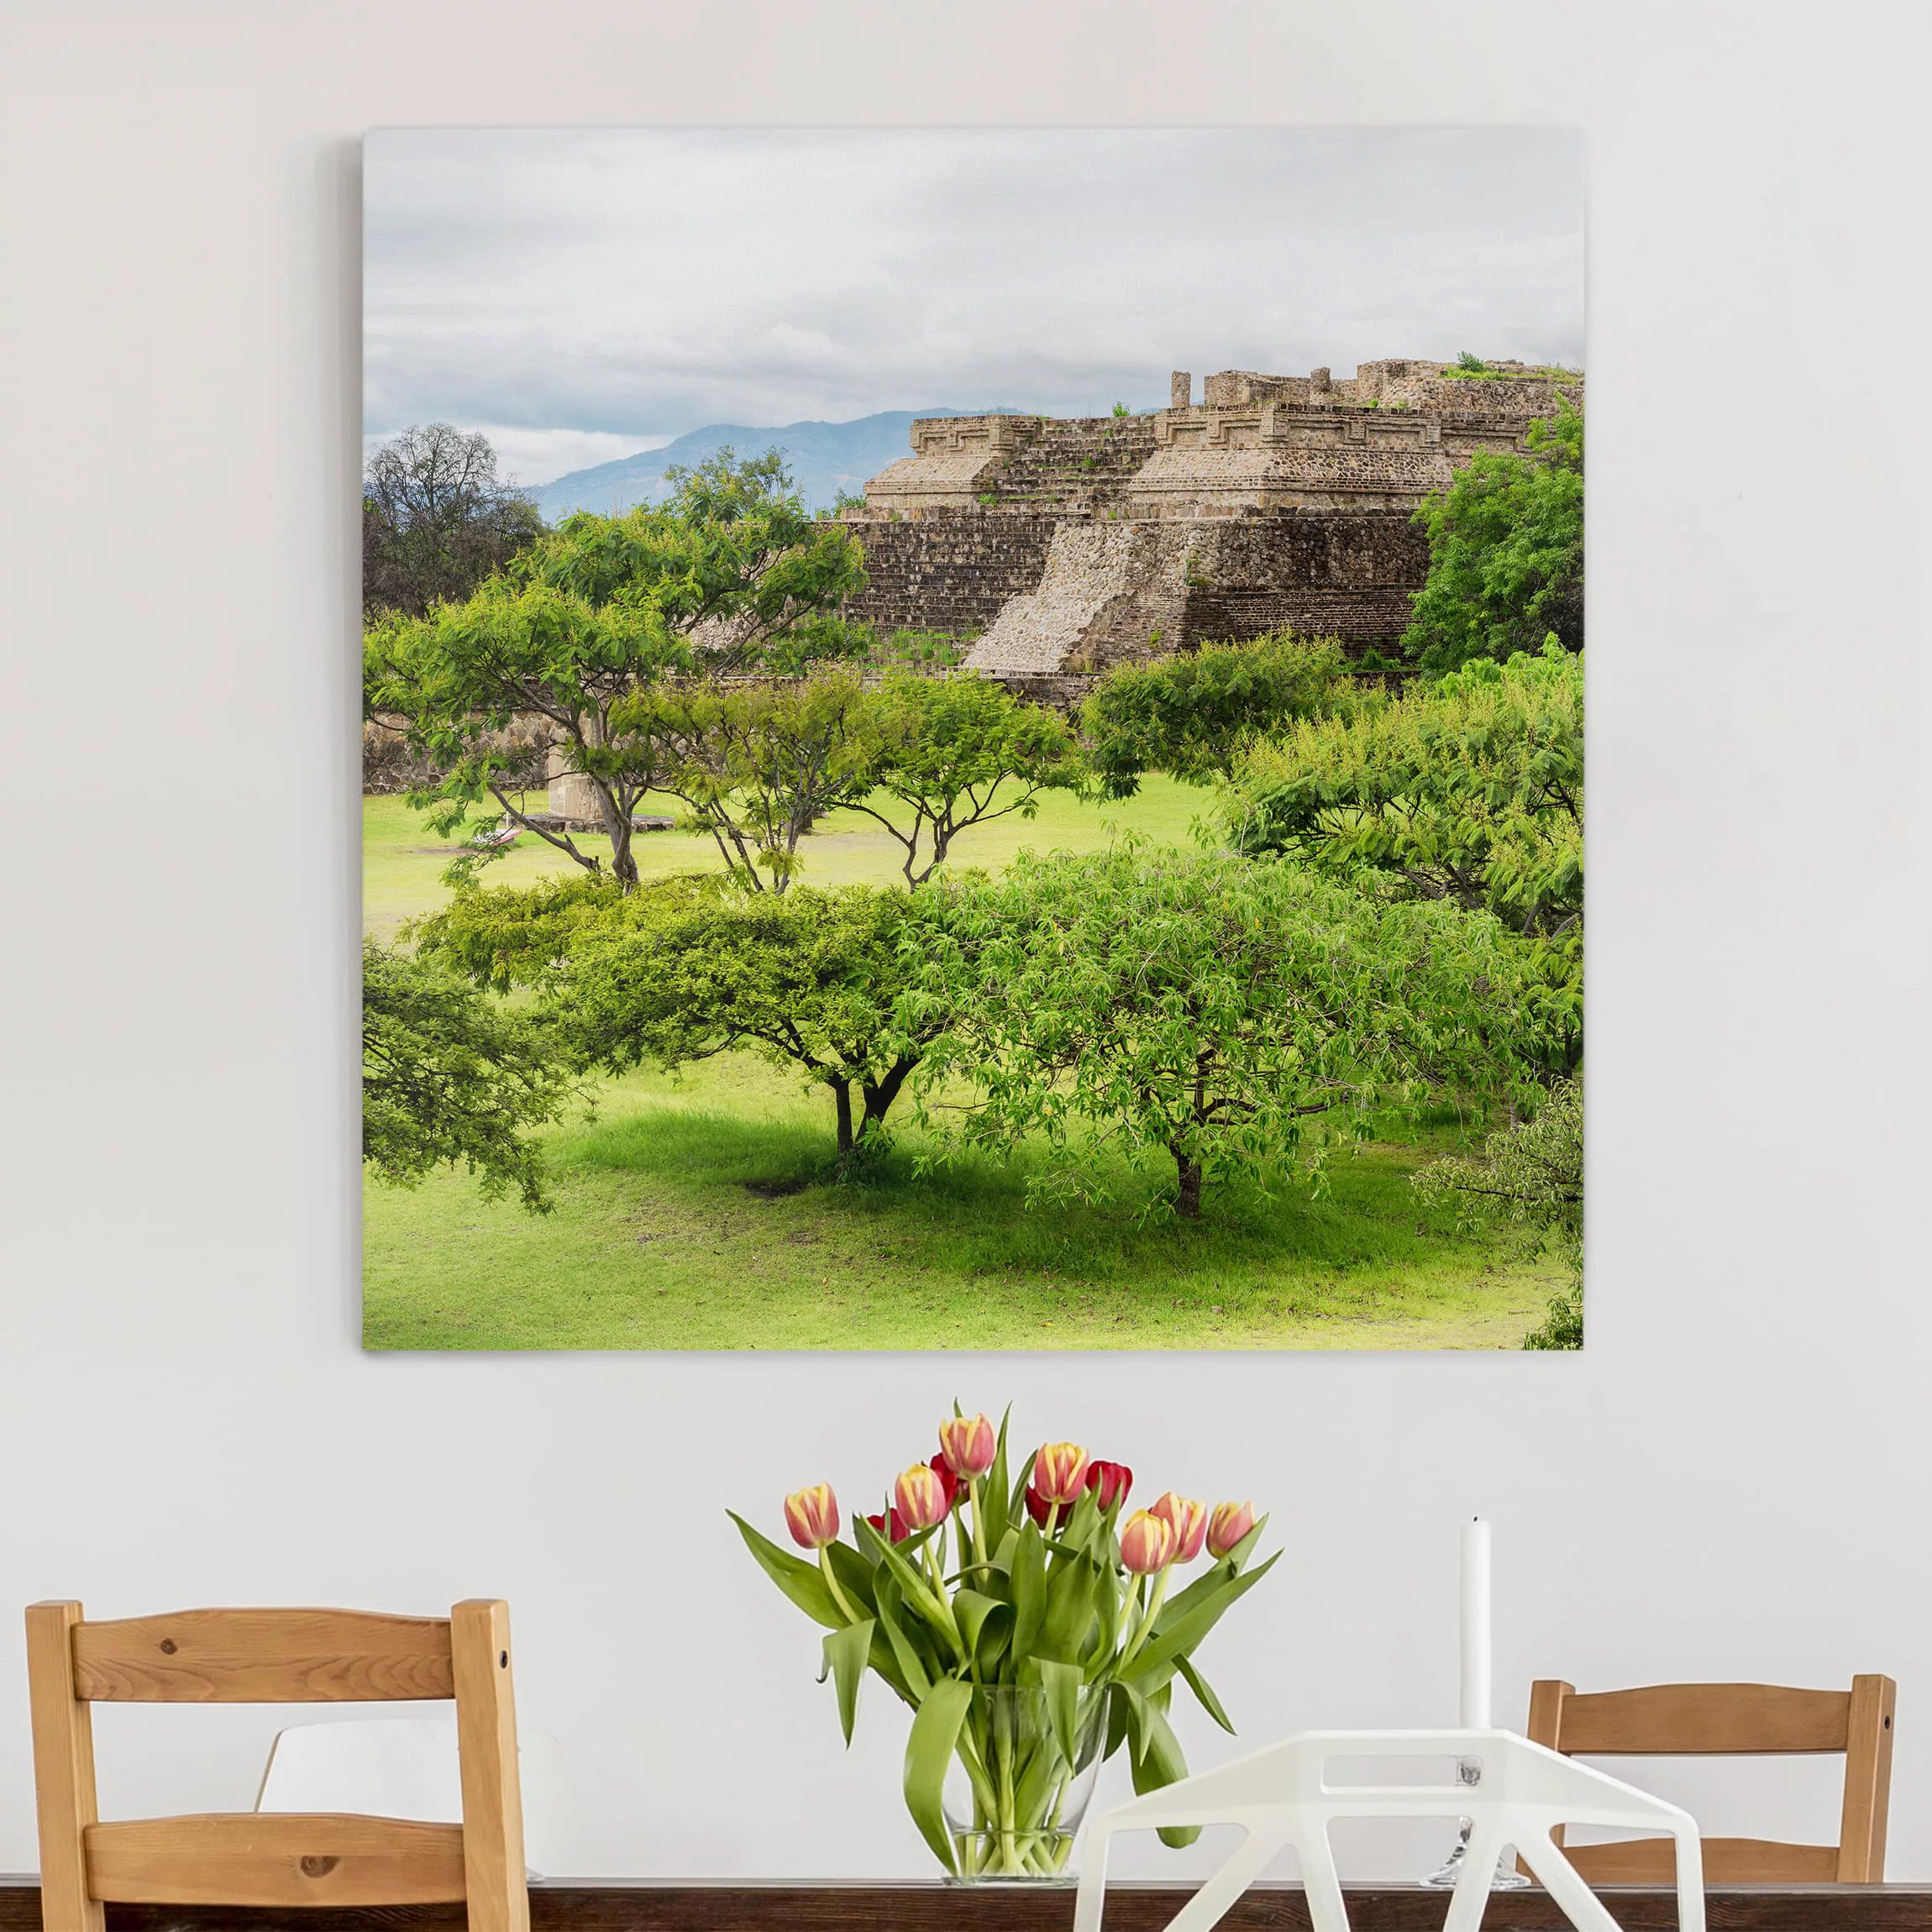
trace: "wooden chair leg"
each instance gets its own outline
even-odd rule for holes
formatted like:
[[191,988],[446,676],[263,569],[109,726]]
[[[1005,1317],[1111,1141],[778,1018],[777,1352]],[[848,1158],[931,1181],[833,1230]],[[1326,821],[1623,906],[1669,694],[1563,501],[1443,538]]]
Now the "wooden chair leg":
[[457,1604],[451,1612],[451,1652],[457,1713],[469,1932],[528,1932],[529,1919],[507,1608],[501,1601],[475,1599]]
[[83,1835],[97,1817],[90,1709],[76,1694],[71,1632],[82,1620],[82,1607],[78,1602],[45,1602],[29,1606],[25,1614],[39,1850],[42,1922],[45,1932],[104,1932],[104,1907],[89,1896]]

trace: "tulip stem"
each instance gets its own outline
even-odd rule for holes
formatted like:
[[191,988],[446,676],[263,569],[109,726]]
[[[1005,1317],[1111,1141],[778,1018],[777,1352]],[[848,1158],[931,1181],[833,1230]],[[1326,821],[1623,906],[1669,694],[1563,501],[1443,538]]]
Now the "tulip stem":
[[1158,1573],[1147,1605],[1121,1654],[1119,1668],[1129,1662],[1143,1644],[1161,1609],[1172,1570],[1171,1564]]
[[981,1518],[980,1498],[982,1483],[980,1478],[974,1477],[969,1483],[969,1499],[971,1509],[971,1530],[973,1550],[976,1562],[984,1570],[987,1559]]
[[827,1549],[822,1546],[818,1551],[820,1568],[836,1604],[851,1624],[863,1620],[847,1597],[833,1572],[828,1559]]

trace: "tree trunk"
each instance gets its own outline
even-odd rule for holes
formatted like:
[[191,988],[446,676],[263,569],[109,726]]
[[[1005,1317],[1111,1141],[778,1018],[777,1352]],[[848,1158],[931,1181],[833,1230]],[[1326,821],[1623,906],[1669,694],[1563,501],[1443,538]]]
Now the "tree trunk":
[[1202,1181],[1201,1164],[1179,1148],[1172,1148],[1177,1163],[1178,1181],[1175,1205],[1177,1213],[1186,1219],[1200,1218]]
[[834,1079],[827,1083],[832,1086],[835,1101],[837,1152],[842,1155],[850,1154],[853,1147],[853,1110],[849,1084],[844,1079]]
[[864,1122],[865,1127],[883,1126],[885,1117],[916,1061],[916,1055],[899,1059],[881,1080],[875,1083],[869,1080],[864,1083]]
[[638,884],[639,876],[632,849],[633,828],[628,814],[620,810],[612,790],[601,780],[591,780],[612,846],[612,869],[622,892],[627,894]]

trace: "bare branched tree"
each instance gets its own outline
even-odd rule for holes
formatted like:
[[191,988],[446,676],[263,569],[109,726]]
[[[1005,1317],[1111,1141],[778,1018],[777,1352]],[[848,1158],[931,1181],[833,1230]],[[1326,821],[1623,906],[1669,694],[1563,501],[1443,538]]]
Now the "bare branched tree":
[[528,545],[543,527],[533,502],[498,479],[496,454],[486,438],[438,423],[411,427],[375,448],[365,467],[363,502],[364,607],[365,620],[385,612],[420,617],[438,600],[460,601]]

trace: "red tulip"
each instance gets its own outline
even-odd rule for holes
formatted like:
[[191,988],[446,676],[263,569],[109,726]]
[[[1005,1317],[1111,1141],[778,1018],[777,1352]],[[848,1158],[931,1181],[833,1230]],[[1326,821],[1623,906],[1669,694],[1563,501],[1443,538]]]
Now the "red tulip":
[[1089,1465],[1086,1487],[1095,1493],[1099,1507],[1104,1511],[1125,1500],[1131,1487],[1132,1472],[1126,1465],[1095,1459]]
[[1168,1522],[1175,1532],[1176,1546],[1173,1560],[1181,1562],[1190,1562],[1200,1553],[1208,1525],[1207,1505],[1169,1490],[1152,1505],[1151,1513]]
[[938,1431],[942,1460],[955,1478],[968,1481],[984,1474],[992,1467],[997,1452],[996,1436],[991,1423],[983,1413],[969,1417],[954,1417],[942,1422]]
[[1036,1524],[1044,1528],[1047,1520],[1051,1506],[1037,1488],[1029,1484],[1025,1493],[1025,1504],[1029,1515]]
[[1210,1555],[1218,1559],[1230,1553],[1249,1533],[1254,1526],[1255,1516],[1252,1503],[1224,1502],[1215,1506],[1209,1520],[1205,1544]]
[[1121,1562],[1132,1573],[1147,1575],[1165,1569],[1173,1559],[1177,1544],[1175,1529],[1165,1519],[1145,1509],[1134,1512],[1121,1531]]
[[895,1543],[904,1541],[911,1532],[897,1509],[894,1508],[886,1512],[868,1515],[865,1520],[870,1526],[882,1536]]
[[829,1485],[821,1483],[790,1494],[785,1500],[784,1513],[790,1532],[801,1547],[812,1550],[822,1549],[837,1538],[841,1520],[836,1496]]
[[912,1465],[901,1473],[895,1485],[894,1501],[898,1513],[911,1531],[927,1529],[945,1520],[951,1503],[937,1473],[927,1463]]
[[1032,1482],[1047,1504],[1064,1506],[1077,1500],[1086,1484],[1089,1464],[1087,1452],[1077,1444],[1063,1442],[1043,1445],[1036,1454]]

